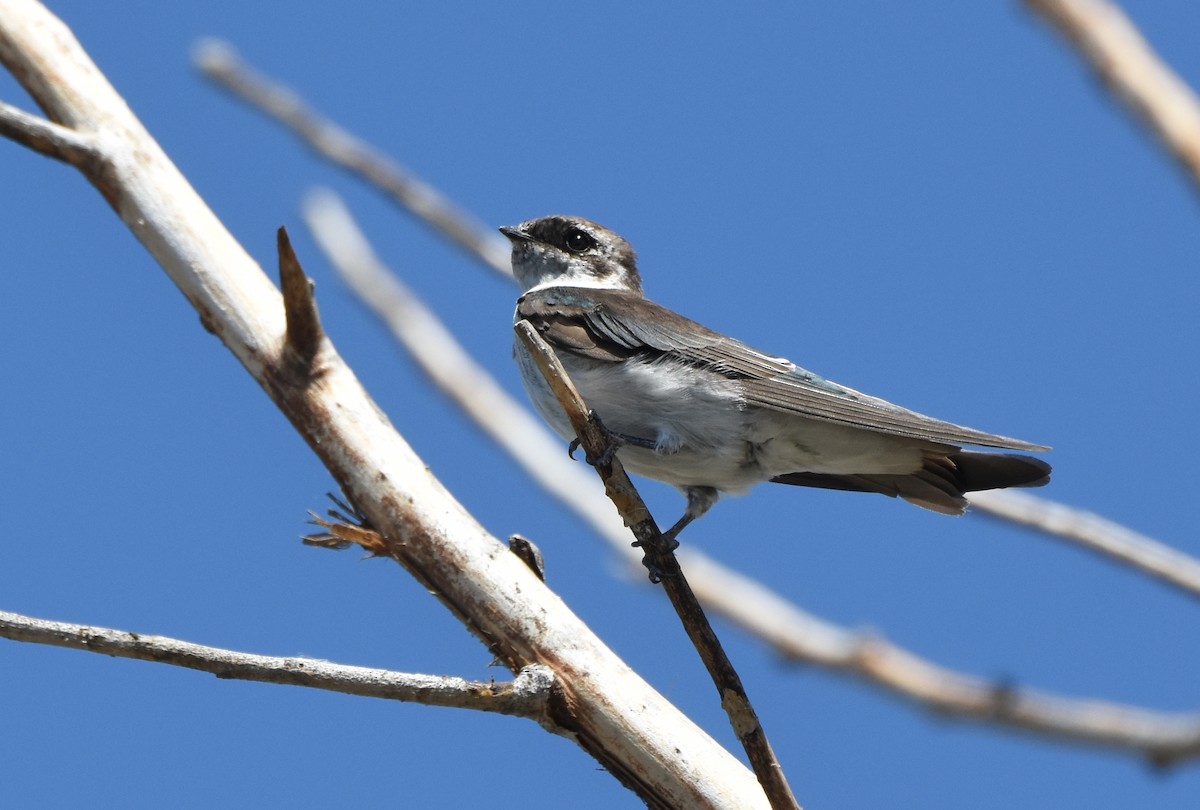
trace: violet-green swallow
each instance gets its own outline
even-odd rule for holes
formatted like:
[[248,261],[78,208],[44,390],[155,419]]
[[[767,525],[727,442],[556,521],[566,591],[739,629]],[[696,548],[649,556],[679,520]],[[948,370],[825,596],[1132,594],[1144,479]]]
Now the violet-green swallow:
[[[1050,465],[1029,456],[961,450],[960,444],[1035,452],[1048,447],[931,418],[829,381],[788,361],[711,330],[645,298],[633,248],[617,234],[580,217],[550,216],[499,229],[512,243],[512,268],[525,293],[518,299],[515,318],[528,320],[557,354],[582,397],[620,444],[617,455],[628,470],[676,486],[688,498],[686,512],[666,534],[673,539],[683,527],[708,510],[723,492],[738,493],[764,481],[832,489],[883,493],[940,513],[958,515],[967,509],[966,492],[999,488],[1041,486],[1049,481]],[[564,440],[576,438],[568,420],[531,358],[519,344],[514,350],[525,386],[538,412]]]

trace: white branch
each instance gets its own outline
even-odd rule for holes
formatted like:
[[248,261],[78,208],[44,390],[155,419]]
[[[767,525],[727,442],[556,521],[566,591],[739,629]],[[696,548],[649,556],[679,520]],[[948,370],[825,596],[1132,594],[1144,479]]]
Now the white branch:
[[33,0],[0,0],[0,58],[53,120],[75,130],[93,134],[103,159],[86,173],[200,313],[205,325],[226,344],[310,443],[354,505],[382,535],[390,551],[515,672],[535,663],[548,666],[561,686],[550,708],[554,721],[644,800],[660,807],[764,807],[765,799],[751,772],[664,699],[622,662],[504,545],[486,532],[442,486],[394,429],[326,339],[300,368],[286,351],[284,310],[279,292],[201,200],[80,47],[66,27]]
[[229,44],[218,40],[204,40],[195,47],[193,62],[204,74],[230,92],[282,123],[325,159],[362,176],[396,202],[472,255],[482,259],[487,266],[500,275],[511,278],[508,241],[491,229],[485,228],[468,213],[410,171],[343,128],[310,109],[299,96],[250,69]]
[[220,678],[302,686],[354,695],[512,715],[545,722],[554,678],[550,670],[535,665],[525,668],[513,682],[494,683],[472,682],[457,677],[414,674],[339,664],[312,658],[266,656],[201,645],[167,637],[40,619],[0,610],[0,637],[16,640],[89,651],[111,656],[163,663],[210,673]]
[[1184,167],[1195,184],[1200,184],[1200,100],[1193,91],[1154,51],[1119,6],[1106,0],[1025,0],[1026,4],[1042,15],[1076,46],[1104,83],[1142,119]]
[[93,141],[90,137],[0,101],[0,136],[7,137],[25,145],[31,149],[45,155],[77,165],[95,156]]
[[1034,529],[1108,557],[1179,588],[1194,597],[1200,596],[1200,560],[1096,514],[1018,491],[1008,490],[971,493],[969,497],[972,507],[993,516]]

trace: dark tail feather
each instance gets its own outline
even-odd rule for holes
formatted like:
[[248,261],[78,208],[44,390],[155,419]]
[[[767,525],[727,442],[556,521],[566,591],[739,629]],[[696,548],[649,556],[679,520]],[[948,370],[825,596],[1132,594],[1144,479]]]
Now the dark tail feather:
[[842,490],[879,493],[904,499],[919,506],[945,514],[959,515],[966,511],[967,502],[962,496],[967,492],[1012,487],[1033,487],[1045,485],[1049,481],[1051,466],[1039,459],[1018,455],[961,451],[942,456],[927,456],[922,470],[912,474],[838,475],[800,472],[774,477],[772,481],[785,484]]

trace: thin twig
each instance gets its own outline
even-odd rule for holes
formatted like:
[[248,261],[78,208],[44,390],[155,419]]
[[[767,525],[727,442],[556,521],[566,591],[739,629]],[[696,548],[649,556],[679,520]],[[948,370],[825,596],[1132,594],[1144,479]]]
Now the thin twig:
[[96,154],[92,138],[88,136],[0,101],[0,136],[17,142],[40,154],[74,165],[79,165],[94,158]]
[[1200,100],[1192,89],[1158,56],[1119,6],[1106,0],[1025,0],[1026,5],[1049,21],[1074,45],[1100,78],[1155,134],[1186,170],[1194,184],[1200,186]]
[[255,108],[272,117],[296,134],[317,153],[331,162],[359,175],[473,256],[501,275],[511,278],[508,243],[407,169],[312,109],[296,93],[256,72],[244,63],[230,44],[215,40],[205,40],[195,48],[193,60],[198,69],[217,84]]
[[[877,634],[860,634],[817,617],[757,581],[736,572],[687,545],[676,553],[702,603],[773,647],[785,659],[824,667],[882,688],[946,717],[1005,725],[1056,739],[1102,746],[1130,752],[1159,762],[1196,757],[1200,731],[1200,718],[1027,690],[1011,683],[991,682],[942,667],[895,645]],[[628,540],[628,531],[602,496],[602,485],[581,465],[568,461],[560,440],[502,389],[492,376],[468,355],[441,321],[381,262],[337,195],[327,191],[308,195],[304,207],[305,220],[334,268],[365,305],[390,327],[394,336],[442,391],[513,458],[544,489],[576,512],[633,569],[642,570]]]
[[1200,597],[1200,560],[1153,539],[1091,512],[1013,490],[971,493],[969,497],[973,508],[988,515],[1031,528],[1115,560],[1178,588],[1193,597]]
[[1160,767],[1200,758],[1200,712],[1164,712],[1099,700],[1075,698],[1034,689],[1007,680],[991,681],[952,670],[921,657],[874,633],[850,631],[806,613],[785,598],[763,587],[759,582],[722,568],[715,572],[705,569],[720,565],[706,558],[688,558],[685,562],[694,582],[717,578],[721,585],[708,594],[704,604],[768,642],[785,659],[819,666],[861,679],[945,717],[1006,726],[1056,740],[1087,744],[1135,754]]
[[305,371],[311,371],[311,365],[317,353],[324,336],[315,301],[312,282],[305,274],[292,246],[285,228],[280,227],[277,232],[277,246],[281,291],[283,298],[286,320],[286,347],[299,362]]
[[338,664],[318,659],[259,655],[192,643],[167,637],[36,618],[0,610],[0,638],[82,650],[117,657],[156,662],[210,673],[220,678],[302,686],[353,695],[504,714],[545,721],[554,677],[546,667],[529,666],[510,682],[473,682],[455,677],[405,673],[388,670]]
[[579,394],[553,350],[527,321],[519,321],[515,327],[518,337],[533,359],[566,413],[584,449],[605,486],[607,493],[647,556],[648,566],[656,573],[717,688],[722,704],[772,807],[778,810],[799,806],[742,683],[678,564],[672,548],[662,536],[652,516],[625,472],[606,433]]

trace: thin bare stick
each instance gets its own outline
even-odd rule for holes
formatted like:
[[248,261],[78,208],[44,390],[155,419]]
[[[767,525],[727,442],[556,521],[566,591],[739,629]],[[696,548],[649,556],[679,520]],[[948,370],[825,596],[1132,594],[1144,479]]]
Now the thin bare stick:
[[547,717],[554,674],[544,667],[529,666],[510,682],[472,682],[456,677],[406,673],[334,663],[317,659],[259,655],[192,643],[168,637],[35,618],[0,610],[0,638],[75,649],[117,657],[156,662],[211,673],[219,678],[301,686],[354,695],[519,716],[542,722]]
[[[787,659],[820,666],[860,678],[945,717],[1006,726],[1059,741],[1069,741],[1135,754],[1160,767],[1200,758],[1200,712],[1161,712],[1099,700],[1080,699],[1033,689],[1008,681],[990,681],[960,673],[915,655],[876,634],[852,632],[808,614],[783,597],[764,588],[760,583],[723,568],[718,574],[722,586],[707,598],[705,604],[764,639]],[[704,567],[720,565],[705,558],[686,560],[693,580],[703,580],[714,574]]]
[[359,175],[470,254],[501,275],[511,277],[508,242],[417,177],[410,171],[308,106],[296,92],[256,72],[244,63],[230,44],[215,40],[205,40],[195,47],[193,61],[197,68],[210,79],[254,108],[274,118],[296,134],[317,153],[333,163]]
[[79,165],[94,158],[95,151],[92,139],[88,136],[0,101],[0,135],[19,143],[40,154],[74,165]]
[[353,506],[382,537],[388,550],[515,673],[534,663],[548,667],[555,675],[547,721],[575,741],[653,808],[765,806],[753,774],[633,672],[505,545],[490,534],[451,496],[389,423],[327,338],[307,367],[298,371],[289,358],[284,302],[278,290],[211,212],[60,21],[34,0],[0,0],[0,59],[53,121],[80,132],[97,133],[98,161],[80,167],[200,313],[202,321],[243,364],[319,456]]
[[552,349],[526,320],[515,325],[517,336],[533,359],[569,418],[583,448],[604,484],[607,493],[647,556],[647,564],[656,574],[716,686],[722,704],[772,807],[778,810],[799,806],[742,683],[678,564],[671,546],[665,541],[648,509],[622,467],[609,437],[581,397]]
[[295,253],[285,228],[280,227],[277,232],[277,245],[281,292],[283,297],[286,320],[286,348],[304,369],[309,369],[325,336],[320,321],[315,301],[312,281],[306,276]]
[[1193,597],[1200,597],[1200,560],[1153,539],[1091,512],[1013,490],[972,493],[969,497],[973,508],[994,517],[1029,527],[1110,558],[1178,588]]
[[1200,186],[1200,100],[1193,91],[1154,51],[1118,5],[1104,0],[1025,0],[1026,5],[1054,25],[1088,62],[1101,80],[1150,128],[1185,169],[1194,183]]
[[[941,715],[987,723],[996,723],[1054,738],[1123,750],[1161,762],[1194,757],[1200,736],[1200,718],[1025,690],[1010,683],[991,682],[939,666],[892,644],[879,635],[857,633],[816,617],[759,583],[686,546],[676,553],[702,603],[772,646],[783,658],[821,666],[885,689]],[[307,196],[303,216],[336,271],[367,306],[391,328],[394,336],[442,391],[511,456],[537,483],[581,516],[633,569],[642,570],[622,522],[602,497],[603,487],[583,466],[566,459],[561,441],[503,390],[489,373],[468,355],[441,321],[383,265],[339,198],[327,190]]]

